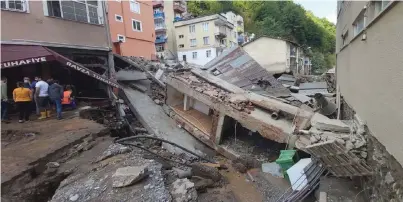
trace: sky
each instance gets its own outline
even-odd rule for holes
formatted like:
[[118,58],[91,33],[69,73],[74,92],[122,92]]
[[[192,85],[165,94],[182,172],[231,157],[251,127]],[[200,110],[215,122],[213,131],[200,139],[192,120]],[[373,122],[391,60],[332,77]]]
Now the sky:
[[315,16],[322,18],[324,17],[328,19],[329,21],[334,23],[336,24],[337,17],[336,13],[337,7],[337,0],[294,0],[295,3],[302,5],[305,9],[305,10],[309,10],[313,12]]

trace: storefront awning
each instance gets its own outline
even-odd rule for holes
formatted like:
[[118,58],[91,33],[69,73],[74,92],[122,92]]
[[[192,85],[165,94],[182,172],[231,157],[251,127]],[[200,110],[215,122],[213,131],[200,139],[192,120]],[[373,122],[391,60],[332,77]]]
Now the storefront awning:
[[55,59],[56,60],[66,66],[80,72],[96,79],[108,85],[118,88],[120,88],[120,85],[116,82],[109,79],[85,67],[84,66],[69,59],[56,52],[45,47],[42,47],[46,50],[52,54]]
[[50,61],[55,59],[52,53],[51,53],[43,47],[42,46],[26,45],[8,45],[2,44],[1,47],[1,62],[0,67],[1,69],[20,66],[23,65],[39,63]]
[[116,82],[109,79],[87,68],[82,65],[71,60],[48,48],[42,46],[28,45],[9,45],[1,44],[1,69],[22,66],[20,65],[25,65],[46,62],[56,60],[61,63],[71,68],[89,76],[109,85],[118,88],[121,86]]

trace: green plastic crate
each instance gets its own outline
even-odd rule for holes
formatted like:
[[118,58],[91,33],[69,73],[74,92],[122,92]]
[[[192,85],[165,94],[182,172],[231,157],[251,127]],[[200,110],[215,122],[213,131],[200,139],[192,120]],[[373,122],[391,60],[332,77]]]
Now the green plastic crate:
[[279,158],[275,161],[282,169],[285,174],[286,169],[287,170],[295,164],[295,161],[293,160],[297,160],[296,150],[282,150],[281,149]]

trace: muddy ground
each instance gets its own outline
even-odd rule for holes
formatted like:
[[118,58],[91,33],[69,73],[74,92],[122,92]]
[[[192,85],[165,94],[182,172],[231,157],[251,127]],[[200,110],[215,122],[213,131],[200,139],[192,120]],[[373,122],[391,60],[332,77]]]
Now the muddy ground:
[[[251,179],[247,173],[240,173],[232,167],[231,161],[216,155],[213,160],[223,165],[223,169],[211,168],[222,176],[219,180],[213,180],[209,172],[197,174],[194,170],[188,178],[194,185],[193,189],[197,191],[197,198],[183,200],[174,193],[174,184],[179,178],[177,169],[184,171],[190,170],[189,165],[197,163],[205,162],[190,154],[172,154],[163,148],[161,142],[146,140],[137,141],[138,144],[159,155],[155,156],[144,150],[115,143],[116,135],[121,134],[117,128],[112,128],[114,117],[105,114],[97,115],[92,111],[89,116],[78,117],[78,113],[73,113],[71,117],[61,121],[52,119],[44,121],[34,121],[22,124],[12,123],[2,127],[2,201],[30,201],[34,202],[51,201],[147,201],[195,201],[210,202],[221,201],[225,202],[242,201],[272,201],[287,188],[280,184],[266,183],[269,179],[258,169],[250,170]],[[112,188],[113,175],[118,168],[129,166],[141,166],[147,165],[149,172],[148,176],[133,185],[121,188]],[[141,127],[135,116],[131,127]],[[161,158],[167,158],[180,163],[175,163]],[[107,117],[107,119],[99,120],[100,115]]]

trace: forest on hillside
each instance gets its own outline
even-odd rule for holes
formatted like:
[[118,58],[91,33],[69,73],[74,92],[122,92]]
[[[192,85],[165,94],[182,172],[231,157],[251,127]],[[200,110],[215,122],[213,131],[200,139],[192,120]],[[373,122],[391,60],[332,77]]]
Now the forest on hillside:
[[306,53],[312,57],[312,66],[315,73],[322,73],[335,65],[335,25],[324,18],[319,18],[313,15],[313,13],[305,10],[302,6],[291,1],[188,1],[188,11],[195,16],[205,15],[224,12],[231,11],[240,15],[244,18],[245,27],[245,31],[249,33],[253,33],[257,36],[265,35],[273,37],[278,37],[296,42],[302,46]]

